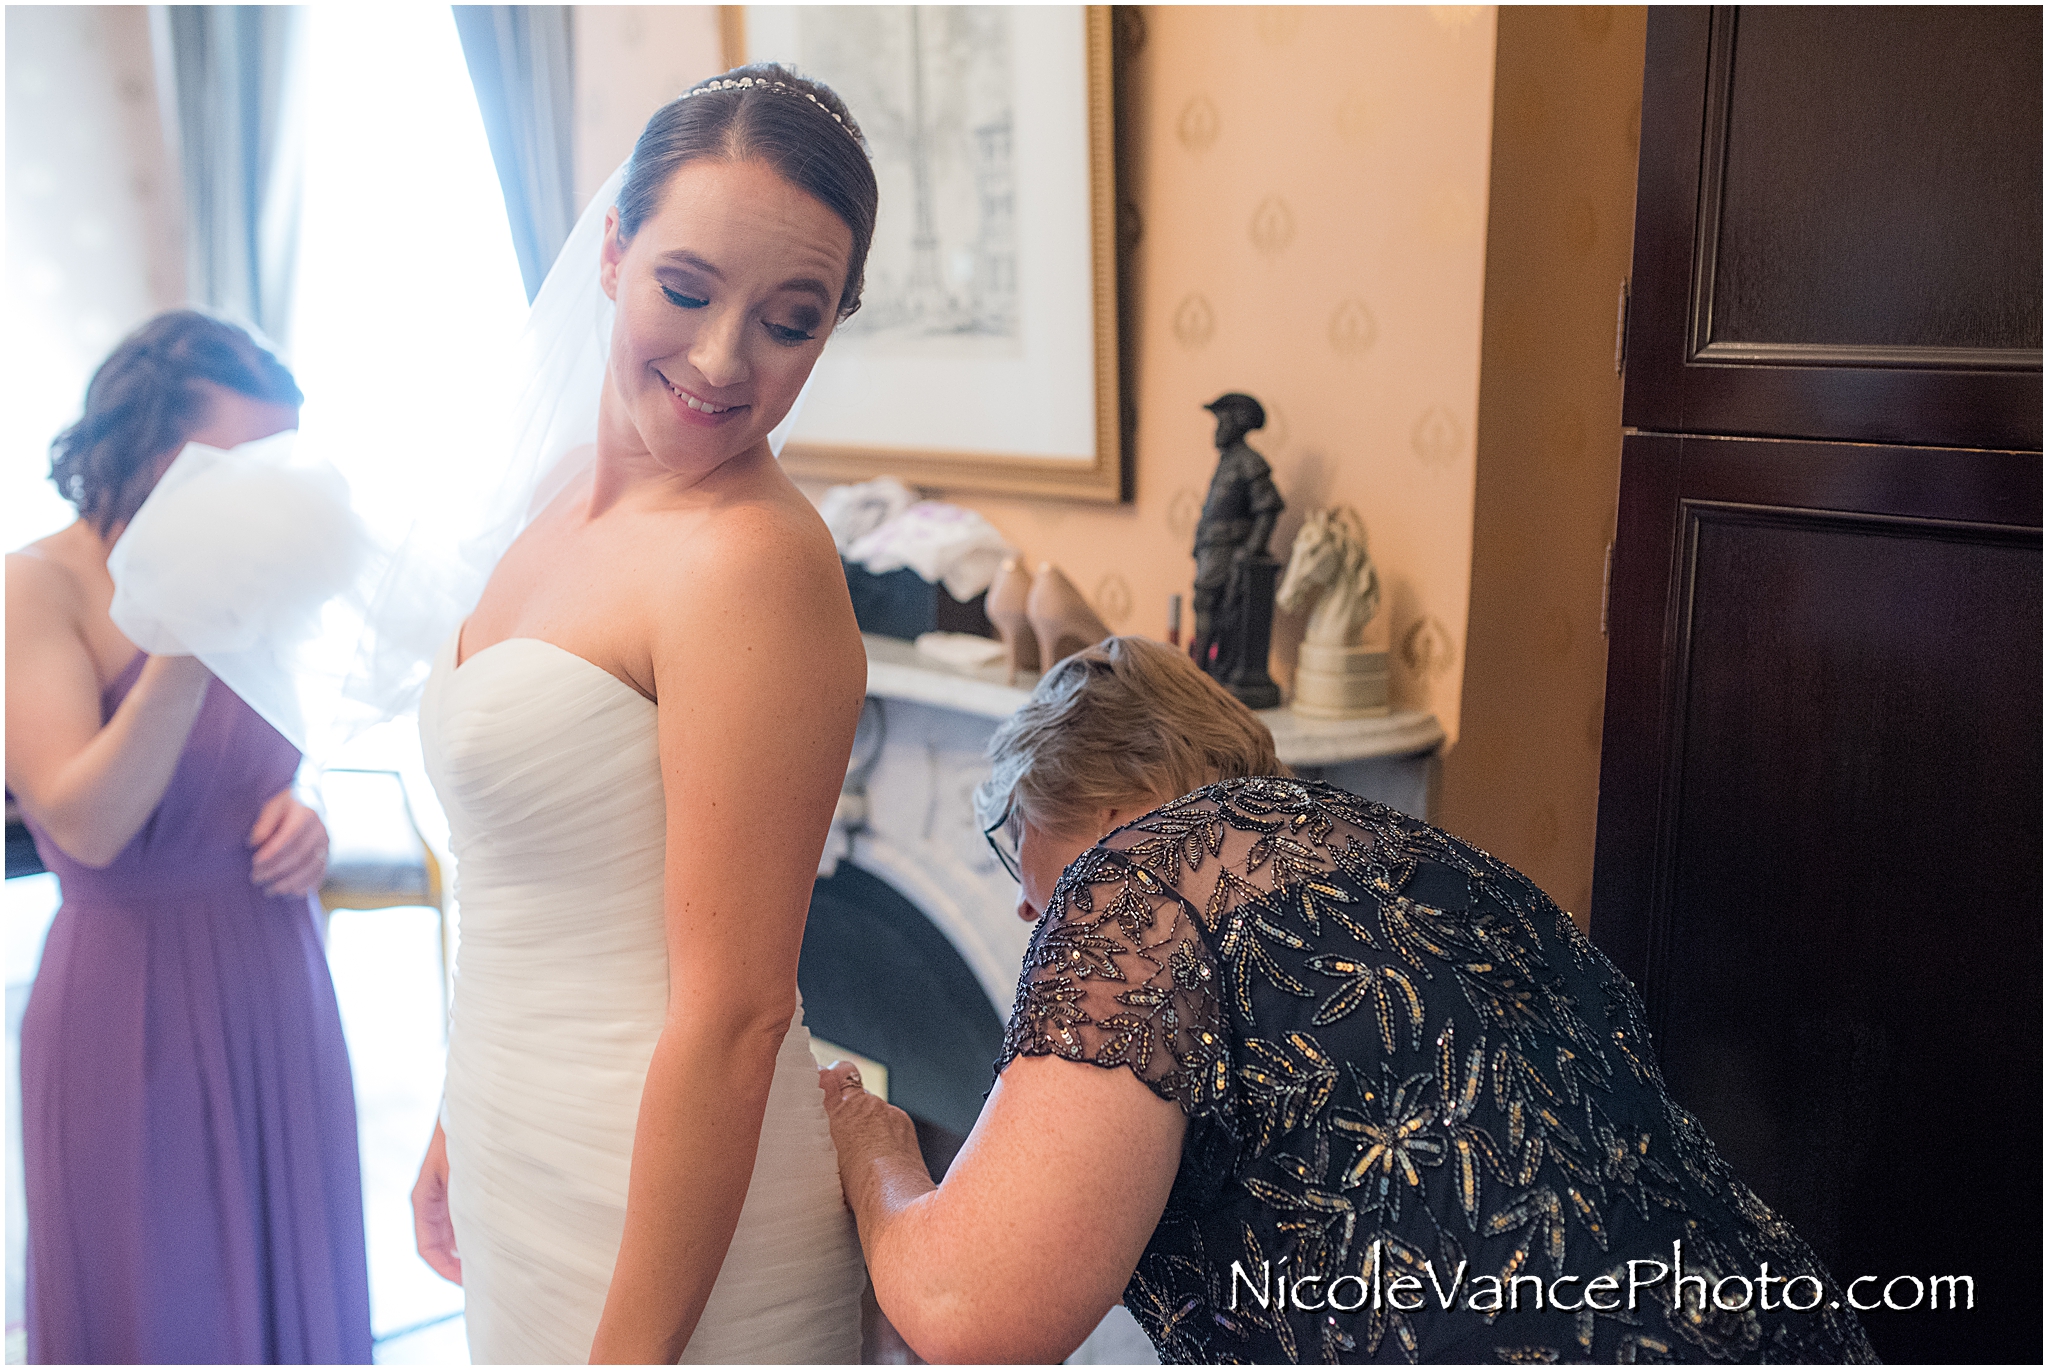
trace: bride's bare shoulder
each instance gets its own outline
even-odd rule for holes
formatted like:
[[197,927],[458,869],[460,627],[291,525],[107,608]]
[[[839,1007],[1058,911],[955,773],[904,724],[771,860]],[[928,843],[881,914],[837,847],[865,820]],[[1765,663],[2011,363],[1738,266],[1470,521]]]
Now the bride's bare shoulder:
[[791,485],[783,489],[771,488],[728,503],[703,522],[700,535],[691,539],[692,574],[732,575],[748,578],[789,576],[799,585],[815,583],[820,577],[843,588],[843,574],[831,535],[813,505]]
[[857,653],[859,639],[841,563],[829,533],[809,501],[790,486],[786,497],[772,491],[730,501],[678,539],[669,574],[662,577],[658,618],[692,635],[711,634],[723,641],[750,640],[759,635],[802,637],[818,646],[834,640]]

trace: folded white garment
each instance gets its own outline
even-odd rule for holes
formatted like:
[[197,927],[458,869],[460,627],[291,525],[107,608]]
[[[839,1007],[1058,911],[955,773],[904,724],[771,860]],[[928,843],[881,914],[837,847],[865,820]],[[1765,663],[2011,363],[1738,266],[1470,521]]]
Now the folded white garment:
[[983,668],[1004,660],[1005,648],[1000,641],[971,634],[952,632],[926,632],[915,639],[914,646],[917,651],[947,665],[963,669]]
[[847,547],[842,555],[873,573],[882,575],[908,566],[929,582],[940,583],[956,600],[968,600],[988,589],[1003,560],[1014,552],[998,530],[972,509],[937,501],[920,501]]
[[865,482],[833,486],[820,497],[817,507],[842,554],[861,538],[895,518],[917,501],[914,490],[893,477],[883,476]]

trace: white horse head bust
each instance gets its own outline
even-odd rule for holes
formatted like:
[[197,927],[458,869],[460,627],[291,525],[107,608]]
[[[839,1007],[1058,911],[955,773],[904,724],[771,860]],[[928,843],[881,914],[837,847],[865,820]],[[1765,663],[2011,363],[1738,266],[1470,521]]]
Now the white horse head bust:
[[1304,633],[1304,643],[1329,648],[1353,647],[1379,607],[1380,592],[1377,574],[1368,552],[1365,526],[1357,513],[1346,505],[1320,510],[1308,518],[1296,536],[1286,571],[1276,597],[1277,606],[1288,612],[1299,612],[1313,602]]

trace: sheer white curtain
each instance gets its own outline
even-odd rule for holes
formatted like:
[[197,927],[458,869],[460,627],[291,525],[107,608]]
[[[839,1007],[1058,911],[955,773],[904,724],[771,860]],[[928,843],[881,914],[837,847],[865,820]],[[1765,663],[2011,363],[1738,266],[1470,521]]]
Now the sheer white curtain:
[[506,409],[504,349],[517,335],[527,307],[502,198],[452,17],[446,7],[318,6],[309,10],[305,202],[290,350],[306,399],[302,427],[343,470],[372,518],[400,527],[474,491],[503,447],[497,426]]
[[292,5],[178,5],[159,7],[164,20],[155,33],[168,59],[187,222],[187,276],[190,299],[256,326],[272,339],[286,337],[300,226],[303,138],[299,122],[305,88],[301,79],[306,10]]
[[[365,515],[391,535],[490,492],[506,443],[499,426],[509,407],[503,357],[524,321],[527,305],[502,196],[450,9],[444,6],[312,6],[307,17],[305,197],[289,353],[304,392],[302,433],[343,470]],[[416,732],[408,720],[371,730],[332,764],[390,767],[405,773],[417,817],[436,847],[445,842],[445,824],[419,765]]]
[[[459,498],[468,476],[492,451],[482,428],[506,408],[497,390],[496,348],[516,336],[526,305],[501,193],[450,11],[442,6],[309,6],[302,78],[305,192],[286,352],[308,394],[305,423],[337,439],[346,473],[388,519],[404,521],[437,490]],[[160,256],[183,266],[150,215],[178,207],[178,187],[157,126],[147,17],[118,7],[9,7],[7,18],[7,315],[0,411],[0,518],[8,548],[61,526],[70,514],[45,479],[48,440],[77,414],[86,377],[111,345],[155,309],[177,304],[182,280],[161,280]]]
[[[450,10],[444,6],[313,6],[308,14],[305,197],[290,351],[306,399],[301,432],[349,478],[360,510],[390,536],[492,489],[492,466],[506,449],[499,425],[510,404],[504,385],[506,347],[518,334],[527,306],[498,181]],[[410,765],[409,728],[379,729],[351,757],[361,763]]]
[[569,5],[468,5],[452,7],[505,199],[513,239],[529,300],[534,299],[578,217],[572,133],[574,102],[574,25]]

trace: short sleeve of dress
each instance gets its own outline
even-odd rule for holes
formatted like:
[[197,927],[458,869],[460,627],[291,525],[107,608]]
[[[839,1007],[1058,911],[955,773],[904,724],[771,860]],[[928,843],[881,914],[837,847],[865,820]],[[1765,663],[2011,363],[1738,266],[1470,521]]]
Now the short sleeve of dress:
[[1000,1073],[1017,1056],[1055,1056],[1104,1068],[1127,1068],[1161,1097],[1178,1103],[1191,1119],[1213,1116],[1227,1100],[1231,1057],[1222,1034],[1219,969],[1199,933],[1193,912],[1168,882],[1131,855],[1105,843],[1086,852],[1064,874],[1031,940],[996,1071]]

